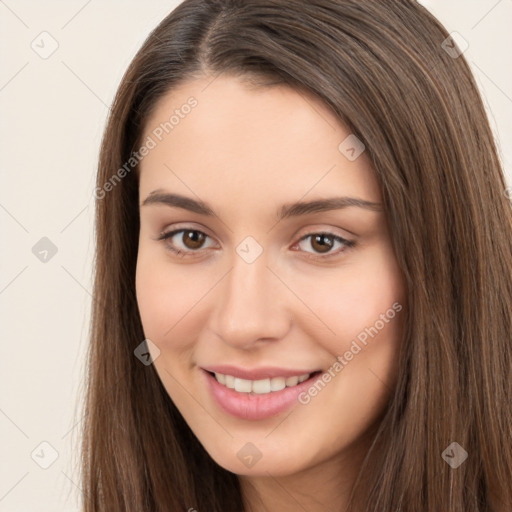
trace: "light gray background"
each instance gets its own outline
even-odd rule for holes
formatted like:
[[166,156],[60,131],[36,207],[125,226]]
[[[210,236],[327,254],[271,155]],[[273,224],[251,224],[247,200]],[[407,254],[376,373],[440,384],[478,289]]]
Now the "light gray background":
[[[1,441],[0,512],[79,511],[77,452],[81,423],[79,392],[84,368],[91,298],[93,244],[94,178],[100,141],[110,103],[124,71],[150,30],[180,2],[169,0],[133,1],[44,1],[0,0],[0,164],[2,184],[0,191],[0,220],[2,232],[0,295],[2,338],[0,358],[0,437]],[[456,31],[470,44],[465,53],[473,69],[487,105],[509,181],[512,186],[512,66],[506,56],[512,46],[512,0],[424,0],[425,4],[450,31]],[[55,255],[40,253],[37,258],[31,249],[45,236],[58,248]],[[39,55],[50,50],[53,38],[59,46],[46,60]],[[52,36],[39,36],[44,30]]]

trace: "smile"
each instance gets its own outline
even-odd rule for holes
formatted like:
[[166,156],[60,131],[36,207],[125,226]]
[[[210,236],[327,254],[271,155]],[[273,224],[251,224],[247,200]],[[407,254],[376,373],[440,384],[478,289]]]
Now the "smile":
[[307,373],[299,376],[285,377],[278,377],[255,380],[250,380],[239,378],[233,376],[220,373],[213,373],[218,382],[226,387],[242,393],[267,394],[273,392],[280,391],[287,387],[292,387],[307,380],[312,374]]
[[[260,370],[251,372],[234,369],[230,367],[225,369],[225,373],[203,368],[201,373],[205,380],[206,387],[212,399],[223,412],[235,417],[246,420],[261,420],[281,414],[300,402],[297,397],[310,387],[321,371],[302,373],[283,370]],[[236,372],[236,376],[231,374]]]

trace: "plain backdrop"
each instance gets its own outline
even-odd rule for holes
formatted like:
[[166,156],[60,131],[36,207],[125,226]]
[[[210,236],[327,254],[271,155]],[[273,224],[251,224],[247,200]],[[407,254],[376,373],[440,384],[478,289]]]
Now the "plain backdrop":
[[[0,359],[0,437],[1,441],[0,512],[30,512],[78,511],[80,505],[77,463],[81,419],[79,394],[84,368],[84,356],[87,343],[92,283],[94,189],[98,150],[108,110],[123,72],[151,29],[180,2],[171,0],[131,1],[70,0],[66,1],[0,0],[0,166],[1,170],[0,211],[2,246],[0,253],[0,304],[2,337]],[[451,32],[456,31],[470,44],[465,53],[480,86],[501,153],[508,181],[512,186],[512,68],[508,51],[512,46],[512,0],[424,0],[425,4]]]

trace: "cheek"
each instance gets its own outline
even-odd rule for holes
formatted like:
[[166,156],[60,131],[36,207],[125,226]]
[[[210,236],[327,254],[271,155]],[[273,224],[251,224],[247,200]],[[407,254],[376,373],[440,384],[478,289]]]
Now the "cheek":
[[373,272],[368,272],[352,276],[344,282],[350,291],[340,297],[336,316],[339,335],[343,338],[355,338],[364,339],[368,330],[376,328],[381,332],[390,331],[395,317],[397,313],[396,308],[401,309],[403,298],[403,294],[395,276],[385,268],[377,269]]
[[198,272],[196,265],[173,265],[162,251],[157,251],[142,247],[139,253],[136,272],[136,294],[139,311],[145,336],[155,342],[161,350],[170,351],[178,351],[188,348],[201,326],[197,319],[202,304],[208,291],[212,289],[219,278],[212,274],[211,270],[206,269],[202,272]]
[[[192,293],[190,287],[186,288],[179,284],[180,275],[172,275],[167,266],[157,258],[153,258],[151,252],[142,248],[139,252],[136,274],[136,292],[139,311],[145,335],[149,338],[158,343],[168,334],[180,317],[185,314],[185,308],[188,302],[187,295]],[[176,288],[180,290],[179,294],[175,293]]]
[[404,308],[404,291],[403,280],[391,250],[385,246],[366,253],[363,259],[352,260],[345,266],[341,266],[333,271],[331,276],[326,275],[312,286],[311,276],[295,278],[297,292],[314,312],[319,320],[317,326],[326,333],[320,322],[330,330],[332,336],[322,337],[329,344],[330,352],[338,354],[348,348],[352,340],[358,337],[364,339],[366,333],[375,326],[379,332],[379,338],[395,337],[395,332],[398,327],[399,310]]

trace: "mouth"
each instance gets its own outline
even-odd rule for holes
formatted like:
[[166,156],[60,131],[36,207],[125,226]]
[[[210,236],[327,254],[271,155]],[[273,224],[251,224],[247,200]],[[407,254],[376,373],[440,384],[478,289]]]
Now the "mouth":
[[221,373],[207,370],[203,368],[201,372],[206,381],[205,385],[214,401],[223,412],[240,419],[256,421],[276,416],[300,404],[299,398],[313,383],[322,372],[321,370],[293,375],[280,375],[252,380],[239,377],[226,373]]
[[254,380],[245,379],[226,374],[215,372],[211,372],[207,371],[217,382],[228,389],[232,389],[239,393],[244,393],[256,395],[264,395],[281,391],[286,388],[294,387],[320,374],[320,370],[311,373],[307,373],[299,375],[286,377],[284,376]]

